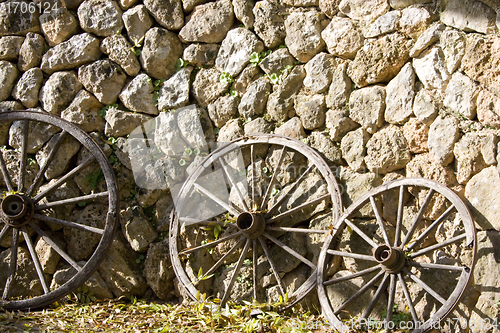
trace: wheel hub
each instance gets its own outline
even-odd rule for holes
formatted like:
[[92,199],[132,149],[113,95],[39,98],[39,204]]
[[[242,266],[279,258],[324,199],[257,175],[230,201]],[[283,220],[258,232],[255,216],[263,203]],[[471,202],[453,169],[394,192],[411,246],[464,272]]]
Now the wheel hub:
[[27,224],[31,219],[34,213],[34,205],[31,199],[21,194],[10,194],[5,197],[2,201],[0,207],[0,214],[3,221],[8,225],[12,227],[18,228],[23,226]]
[[398,248],[388,246],[384,244],[377,247],[374,251],[374,256],[377,262],[379,262],[385,270],[389,273],[394,274],[399,272],[405,266],[406,260],[404,253]]
[[244,212],[238,215],[236,223],[238,227],[243,231],[247,238],[251,239],[255,239],[259,237],[264,233],[266,225],[264,217],[260,213],[250,212]]

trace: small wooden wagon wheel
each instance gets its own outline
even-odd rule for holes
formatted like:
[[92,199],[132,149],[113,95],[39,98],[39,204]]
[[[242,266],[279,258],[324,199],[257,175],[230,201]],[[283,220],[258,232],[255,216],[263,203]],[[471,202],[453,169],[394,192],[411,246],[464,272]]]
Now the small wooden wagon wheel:
[[[203,160],[184,182],[176,201],[176,215],[171,219],[170,240],[170,252],[173,266],[179,280],[193,300],[205,294],[224,305],[228,300],[237,302],[257,300],[270,303],[282,301],[285,307],[293,304],[305,296],[316,284],[316,263],[323,240],[339,214],[342,206],[338,186],[330,169],[318,153],[300,141],[277,135],[250,135],[233,141],[215,150]],[[315,223],[322,219],[328,221],[325,225]],[[312,252],[314,245],[318,248],[315,256]]]
[[413,332],[425,332],[440,325],[442,320],[455,308],[464,292],[472,275],[476,251],[476,239],[474,223],[465,204],[453,191],[439,183],[427,179],[403,178],[378,187],[360,197],[340,217],[333,233],[326,239],[318,261],[318,293],[323,311],[329,322],[342,332],[350,327],[369,326],[373,328],[382,328],[389,332],[400,329],[409,329]]
[[[0,276],[0,307],[7,309],[27,309],[43,307],[61,298],[77,288],[89,278],[99,265],[112,241],[119,217],[118,194],[114,173],[106,156],[90,136],[75,125],[47,113],[26,110],[0,113],[1,132],[4,137],[10,133],[10,142],[0,150],[0,186],[2,193],[0,208],[0,265],[2,272]],[[92,181],[96,185],[87,193],[78,189],[74,178],[91,169],[96,178]],[[89,253],[81,253],[75,245],[79,242],[91,242]],[[74,153],[79,150],[81,155],[67,156],[60,150],[67,145],[72,145]],[[59,170],[56,161],[62,158],[70,159],[67,169]],[[100,208],[86,211],[93,202]],[[73,182],[73,187],[68,186],[68,182]],[[43,157],[38,154],[44,150]]]

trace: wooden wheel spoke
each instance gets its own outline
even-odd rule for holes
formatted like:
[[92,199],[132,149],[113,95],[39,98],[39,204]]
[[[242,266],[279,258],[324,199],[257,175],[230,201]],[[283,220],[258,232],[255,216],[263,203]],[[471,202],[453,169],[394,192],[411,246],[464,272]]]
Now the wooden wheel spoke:
[[396,289],[396,275],[391,273],[390,278],[389,289],[387,307],[387,315],[385,320],[386,324],[392,321],[392,315],[395,297]]
[[376,291],[375,294],[365,310],[362,316],[362,318],[366,319],[371,313],[382,293],[386,287],[387,283],[389,280],[390,275],[386,273],[382,281]]
[[305,176],[311,172],[311,171],[315,166],[316,165],[312,164],[306,169],[306,171],[299,176],[299,177],[284,195],[281,196],[279,200],[277,200],[265,215],[265,219],[266,218],[270,217],[272,213],[285,199],[289,197],[290,194],[292,194],[305,177]]
[[42,237],[45,242],[49,245],[68,263],[78,272],[79,272],[83,269],[74,260],[51,239],[48,235],[35,224],[31,222],[28,224],[34,229],[36,233]]
[[12,181],[7,169],[4,158],[3,157],[3,153],[0,149],[0,170],[2,174],[3,179],[7,187],[7,189],[9,192],[13,192],[14,190],[12,183]]
[[407,301],[408,309],[409,307],[412,318],[415,324],[419,322],[419,320],[410,294],[406,283],[404,280],[402,273],[398,273],[397,275],[404,294]]
[[88,231],[94,233],[103,235],[104,231],[103,229],[93,227],[82,224],[50,217],[44,215],[38,214],[34,214],[33,218],[45,222],[52,223],[66,227],[72,228],[84,231]]
[[379,246],[375,242],[360,229],[353,223],[347,219],[345,219],[344,222],[355,232],[362,238],[370,245],[374,248],[376,248]]
[[23,192],[24,190],[24,183],[26,174],[27,158],[28,139],[29,125],[29,120],[23,120],[22,128],[22,132],[21,153],[19,159],[20,159],[19,176],[18,183],[18,187],[17,191],[19,192]]
[[74,176],[89,165],[96,159],[93,155],[88,158],[85,161],[74,168],[69,172],[65,175],[49,186],[42,192],[36,195],[33,199],[33,203],[35,204],[47,195],[56,189]]
[[399,195],[398,208],[397,217],[396,228],[394,246],[397,247],[400,245],[401,239],[401,230],[403,217],[404,199],[404,185],[401,185],[400,188]]
[[378,265],[377,265],[352,274],[345,276],[331,279],[322,283],[326,286],[342,282],[362,276],[366,275],[381,269],[382,268]]
[[418,244],[424,240],[427,235],[446,219],[449,215],[455,208],[456,207],[452,205],[437,219],[425,230],[420,234],[416,240],[407,246],[407,250],[409,251],[415,248]]
[[286,289],[282,280],[280,276],[279,275],[277,268],[271,255],[268,247],[264,240],[260,237],[258,239],[270,265],[271,269],[279,287],[283,299],[285,298],[286,290]]
[[238,207],[233,207],[230,205],[226,203],[210,192],[202,186],[196,183],[195,182],[194,187],[197,189],[212,200],[232,214],[234,216],[238,216],[241,212]]
[[209,248],[214,246],[218,244],[234,238],[240,236],[243,232],[244,231],[240,231],[235,233],[211,242],[201,245],[197,246],[193,248],[189,248],[183,251],[179,252],[179,255],[186,255],[193,252],[206,248]]
[[231,247],[231,249],[222,256],[207,272],[205,272],[203,276],[196,281],[193,285],[196,286],[202,281],[204,280],[213,273],[222,265],[226,258],[234,252],[238,248],[241,246],[245,239],[243,235],[236,244]]
[[380,212],[373,196],[370,196],[370,201],[378,223],[385,242],[386,242],[387,245],[391,245],[387,232],[385,228],[384,223],[380,214]]
[[333,255],[335,255],[343,257],[348,257],[350,258],[363,260],[377,262],[375,258],[373,256],[360,254],[335,250],[327,250],[327,253]]
[[185,217],[179,217],[179,221],[189,226],[200,225],[205,225],[207,226],[216,224],[221,226],[222,227],[227,227],[238,228],[236,224],[232,223],[226,223],[222,222],[205,220],[201,220],[193,218]]
[[425,210],[430,202],[432,197],[434,193],[434,189],[430,189],[429,192],[426,197],[413,222],[411,226],[406,235],[402,244],[403,245],[408,243],[412,237],[417,227],[417,226],[423,215]]
[[51,292],[50,291],[47,284],[43,270],[34,246],[25,226],[23,226],[22,229],[22,233],[25,240],[32,259],[39,279],[45,294],[49,292]]
[[221,301],[221,305],[225,305],[230,295],[230,292],[232,289],[242,265],[251,242],[249,239],[247,239],[244,247],[235,268],[234,269],[231,276],[230,281]]
[[297,228],[279,227],[267,227],[266,230],[271,231],[293,232],[299,233],[318,234],[326,234],[330,232],[330,230],[321,230],[302,228]]
[[291,254],[293,256],[309,266],[314,269],[316,269],[316,265],[292,249],[288,246],[277,239],[264,232],[263,236],[267,238],[287,252]]
[[406,274],[416,283],[437,300],[442,304],[444,305],[447,301],[441,296],[433,289],[429,286],[423,281],[410,271],[406,268],[404,268],[403,271]]
[[63,130],[57,139],[54,145],[39,171],[35,177],[30,187],[26,193],[27,196],[31,196],[36,190],[38,184],[43,178],[44,173],[46,172],[56,153],[60,147],[66,137],[68,133],[64,130]]
[[16,274],[17,269],[18,253],[19,231],[20,230],[16,228],[12,228],[12,240],[10,258],[9,266],[8,271],[8,276],[4,287],[2,299],[6,300],[9,296],[11,287]]
[[110,193],[106,191],[107,192],[102,192],[83,196],[67,199],[51,202],[45,204],[37,205],[35,206],[35,210],[43,210],[49,208],[56,207],[61,205],[72,204],[80,202],[88,201],[93,200],[100,198],[107,197]]
[[250,147],[251,160],[251,164],[250,165],[252,166],[251,173],[251,185],[252,205],[255,206],[256,206],[255,192],[255,154],[254,147],[253,143]]
[[228,169],[228,166],[222,157],[219,157],[219,160],[225,173],[229,180],[232,188],[235,188],[236,192],[244,210],[249,212],[249,209],[245,201],[245,199],[238,186],[238,184],[231,173]]
[[274,171],[269,184],[264,195],[261,205],[260,205],[262,209],[265,209],[265,205],[266,205],[271,192],[271,190],[275,184],[278,173],[281,171],[281,167],[284,159],[287,148],[288,147],[284,146],[283,147],[280,154],[277,165]]
[[0,232],[0,242],[2,241],[7,234],[8,231],[10,227],[6,224],[5,224]]
[[432,263],[422,263],[411,261],[409,261],[410,266],[418,268],[429,269],[449,270],[452,271],[463,271],[468,268],[467,267],[451,265],[438,264]]
[[253,267],[252,272],[253,292],[253,296],[254,300],[257,300],[257,287],[258,283],[257,278],[257,273],[258,249],[257,240],[253,238],[252,243],[252,263]]
[[335,312],[336,315],[352,302],[362,295],[363,294],[375,284],[385,273],[382,269],[377,275],[373,277],[370,281],[361,288],[359,290],[343,303],[339,306],[339,307]]
[[422,249],[409,255],[410,258],[415,258],[419,256],[423,255],[431,251],[433,251],[444,247],[459,241],[467,237],[466,232],[455,237],[451,238],[447,240]]
[[285,212],[271,218],[266,221],[266,223],[271,223],[276,221],[280,219],[291,215],[312,205],[314,205],[324,200],[332,199],[330,194],[326,194],[322,196],[311,201],[309,201],[298,206]]

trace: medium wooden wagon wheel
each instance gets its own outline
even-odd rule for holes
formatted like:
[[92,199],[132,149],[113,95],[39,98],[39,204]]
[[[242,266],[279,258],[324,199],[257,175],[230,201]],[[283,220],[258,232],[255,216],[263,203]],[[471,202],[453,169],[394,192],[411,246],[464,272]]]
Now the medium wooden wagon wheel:
[[[75,125],[47,113],[26,110],[0,113],[1,135],[9,143],[0,150],[0,161],[2,201],[0,205],[0,307],[7,309],[26,309],[43,307],[59,299],[77,288],[89,278],[99,265],[112,241],[119,217],[117,187],[113,171],[106,156],[92,138]],[[77,180],[85,171],[92,176],[79,179],[80,183],[90,182],[95,183],[87,193],[78,189]],[[82,253],[78,245],[88,241],[86,248],[90,253]],[[60,159],[70,159],[66,169],[61,169]],[[72,147],[73,155],[68,152],[67,147]]]
[[176,201],[176,215],[171,219],[170,240],[170,252],[173,266],[179,280],[193,300],[205,294],[224,304],[228,301],[242,302],[256,300],[269,303],[283,301],[285,308],[302,299],[316,284],[316,263],[323,240],[339,214],[341,207],[340,192],[332,172],[319,154],[300,141],[277,135],[251,135],[233,141],[215,150],[203,160],[184,182]]
[[329,322],[342,332],[351,327],[368,326],[372,328],[382,328],[389,332],[398,329],[409,329],[413,332],[425,332],[440,325],[442,320],[454,309],[464,292],[472,275],[475,260],[476,240],[474,223],[466,206],[454,192],[441,184],[426,179],[406,178],[384,184],[363,195],[348,208],[339,219],[334,231],[325,241],[318,260],[318,293],[323,311]]

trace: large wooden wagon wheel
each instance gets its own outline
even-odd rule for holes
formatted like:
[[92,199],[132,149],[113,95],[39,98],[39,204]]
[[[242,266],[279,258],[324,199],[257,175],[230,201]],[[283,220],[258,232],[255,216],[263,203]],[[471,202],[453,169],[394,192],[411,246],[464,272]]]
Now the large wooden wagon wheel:
[[318,293],[323,311],[330,323],[342,332],[351,327],[368,326],[385,329],[389,332],[399,329],[409,329],[413,332],[425,332],[442,325],[441,321],[455,308],[464,292],[472,275],[476,251],[476,240],[474,223],[465,204],[453,191],[439,183],[425,179],[403,178],[380,186],[363,195],[344,212],[335,227],[335,232],[328,236],[322,248],[318,262]]
[[[7,146],[1,147],[0,162],[2,200],[0,206],[0,307],[7,309],[26,309],[43,307],[59,299],[77,288],[89,278],[99,265],[112,241],[119,217],[117,187],[113,171],[107,157],[91,137],[75,125],[47,113],[26,110],[0,113],[1,134],[4,141],[10,135]],[[94,183],[87,192],[78,189],[76,178],[81,177],[83,172],[91,175],[78,180],[82,183]],[[72,146],[74,156],[68,156],[68,151],[61,152],[62,147]],[[60,169],[60,159],[70,159],[66,169]],[[78,245],[87,241],[86,248],[90,253],[82,253]]]
[[[203,160],[184,182],[176,201],[176,215],[171,219],[170,238],[170,252],[173,266],[179,280],[193,300],[204,294],[223,304],[229,301],[241,302],[254,300],[271,303],[282,301],[285,307],[293,304],[305,296],[316,284],[316,263],[323,240],[339,214],[342,206],[338,186],[330,169],[318,153],[300,141],[277,135],[250,135],[233,141],[215,150]],[[317,246],[315,256],[313,247]]]

